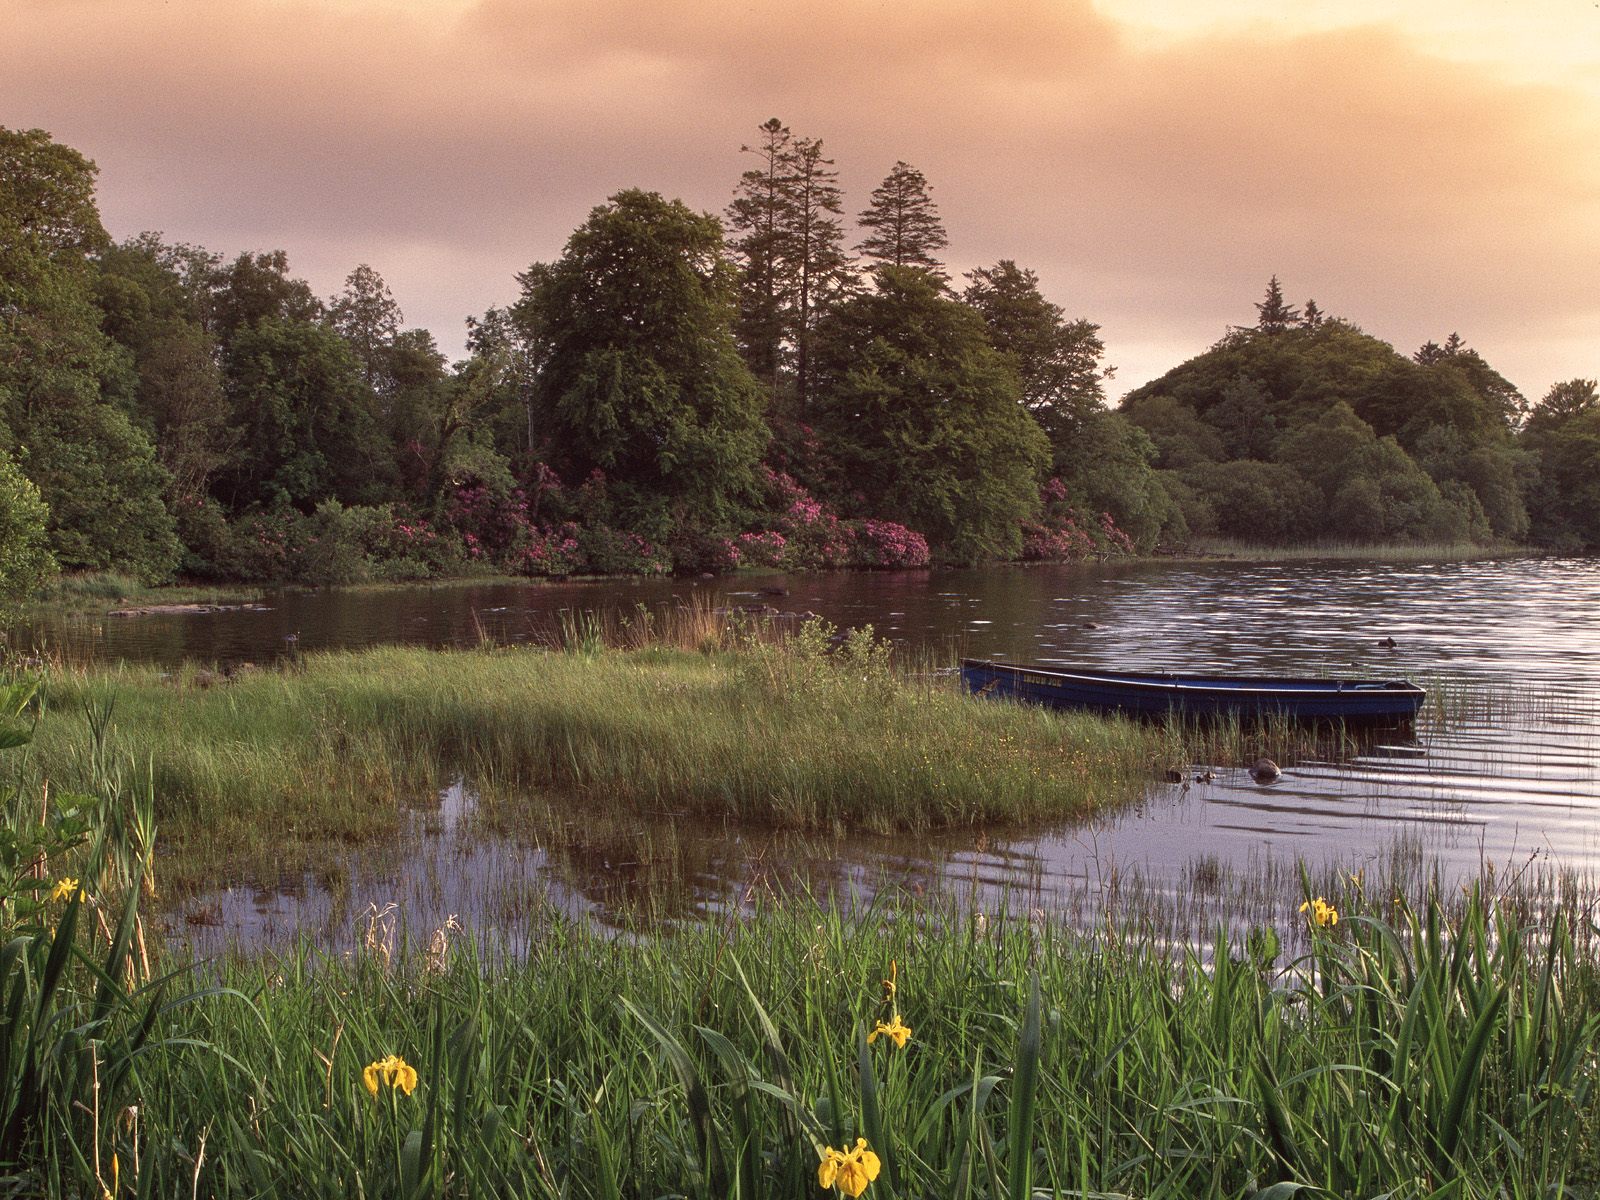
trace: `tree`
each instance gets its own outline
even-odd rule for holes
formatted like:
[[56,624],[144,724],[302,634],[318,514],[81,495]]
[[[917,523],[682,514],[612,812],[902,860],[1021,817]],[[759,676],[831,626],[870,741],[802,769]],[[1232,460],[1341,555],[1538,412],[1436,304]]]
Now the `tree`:
[[1101,409],[1089,415],[1068,447],[1056,457],[1054,469],[1067,490],[1067,500],[1090,518],[1109,512],[1117,524],[1142,549],[1148,550],[1170,534],[1187,533],[1183,518],[1159,472],[1154,469],[1157,450],[1146,432],[1125,414]]
[[820,139],[795,139],[789,161],[792,184],[792,224],[786,239],[788,260],[795,279],[793,333],[795,346],[796,394],[802,412],[810,401],[810,349],[818,319],[848,290],[850,261],[844,247],[841,221],[842,197],[832,159],[824,158]]
[[1518,390],[1475,351],[1466,345],[1458,333],[1452,332],[1442,346],[1430,340],[1412,356],[1415,363],[1422,367],[1454,370],[1475,391],[1496,415],[1507,432],[1514,430],[1528,411],[1528,403]]
[[1537,473],[1528,504],[1534,533],[1542,543],[1564,549],[1589,550],[1600,548],[1600,397],[1595,380],[1579,378],[1555,383],[1534,408],[1521,437],[1521,445],[1536,458]]
[[1550,428],[1558,427],[1576,415],[1600,407],[1600,392],[1594,379],[1575,378],[1553,384],[1545,395],[1532,410],[1527,423],[1527,429],[1531,433]]
[[393,492],[393,455],[377,424],[375,396],[362,377],[359,363],[345,341],[322,323],[269,317],[236,332],[231,349],[227,387],[239,449],[218,472],[212,491],[235,512],[254,505],[269,508],[290,504],[308,513],[330,497],[346,504],[380,503]]
[[748,365],[759,378],[775,389],[783,360],[787,313],[793,290],[785,237],[794,216],[789,164],[794,136],[775,116],[761,126],[762,139],[757,146],[741,146],[741,153],[756,154],[760,165],[744,172],[734,198],[727,210],[727,221],[734,235],[730,247],[742,266],[736,331]]
[[307,283],[290,275],[286,252],[241,253],[229,266],[218,269],[212,281],[211,317],[212,330],[227,352],[236,333],[267,320],[294,321],[318,321],[324,316],[324,308]]
[[333,329],[348,342],[362,367],[366,383],[382,392],[390,391],[384,370],[389,351],[393,346],[403,324],[403,315],[391,292],[381,275],[366,264],[360,264],[346,278],[344,290],[329,302],[328,319]]
[[110,243],[94,201],[96,166],[73,149],[54,141],[45,130],[10,131],[0,126],[0,248],[24,243],[46,257],[76,264]]
[[132,412],[155,443],[158,460],[171,476],[167,500],[175,513],[204,497],[211,476],[227,458],[233,443],[215,340],[203,329],[204,303],[193,282],[203,263],[216,260],[192,247],[166,247],[156,235],[147,233],[101,252],[97,290],[103,330],[132,354],[135,369],[134,390],[128,399]]
[[1247,375],[1242,374],[1224,386],[1220,398],[1207,412],[1207,421],[1220,435],[1230,458],[1250,458],[1266,461],[1270,460],[1281,428],[1270,395],[1261,382]]
[[792,363],[795,400],[803,410],[809,393],[811,343],[817,321],[851,287],[851,262],[842,242],[842,197],[832,159],[824,157],[821,140],[794,137],[775,117],[762,125],[763,143],[752,151],[760,157],[762,165],[744,174],[728,215],[735,234],[733,247],[744,267],[739,331],[754,370],[776,388],[782,366]]
[[1004,357],[989,345],[983,321],[971,308],[947,298],[927,271],[886,266],[879,269],[877,290],[847,301],[819,327],[815,398],[817,427],[834,474],[826,483],[843,508],[900,522],[924,533],[946,558],[961,561],[1014,556],[1020,545],[1019,523],[1036,509],[1038,483],[1049,461],[1049,443],[1022,401],[1020,382]]
[[[1193,492],[1189,514],[1196,533],[1215,534],[1254,543],[1287,543],[1305,538],[1317,530],[1323,501],[1317,489],[1290,466],[1283,464],[1243,460],[1231,462],[1203,464],[1181,472],[1181,479]],[[1197,521],[1194,514],[1202,511],[1211,515],[1214,522],[1210,527]]]
[[942,279],[946,277],[936,253],[948,246],[948,239],[922,172],[902,161],[897,161],[884,181],[872,194],[870,206],[858,216],[859,223],[872,231],[856,248],[858,253],[880,264],[927,269]]
[[56,563],[49,549],[46,529],[48,510],[37,489],[22,473],[8,455],[0,451],[0,627],[6,624],[15,604],[28,598],[55,573]]
[[1104,399],[1103,382],[1113,371],[1102,364],[1104,349],[1098,326],[1084,319],[1066,321],[1063,309],[1046,299],[1040,290],[1036,273],[1003,259],[994,266],[970,271],[963,299],[983,320],[991,345],[1004,355],[1019,377],[1023,403],[1047,435],[1058,458],[1065,453],[1073,439],[1100,408]]
[[1259,316],[1256,329],[1265,334],[1282,333],[1294,327],[1300,320],[1299,312],[1284,301],[1282,288],[1275,274],[1270,280],[1264,301],[1256,305]]
[[170,479],[157,460],[149,440],[118,408],[102,402],[41,407],[18,454],[20,465],[49,503],[49,533],[54,554],[63,567],[95,571],[113,570],[130,572],[149,585],[165,581],[178,566],[182,549],[175,535],[174,522],[162,499]]
[[1165,395],[1144,396],[1124,410],[1126,416],[1146,432],[1156,451],[1156,465],[1163,469],[1176,470],[1204,463],[1222,461],[1231,457],[1218,431],[1190,408]]
[[1316,330],[1326,318],[1324,313],[1317,305],[1314,299],[1308,299],[1301,318],[1302,327],[1309,330]]
[[135,387],[132,357],[102,332],[94,265],[89,256],[110,246],[93,201],[95,164],[37,130],[18,133],[0,127],[0,449],[8,450],[49,510],[47,528],[52,551],[64,567],[127,569],[154,583],[170,573],[178,556],[172,521],[160,498],[168,478],[155,460],[147,436],[130,422],[122,406]]
[[572,234],[559,261],[522,274],[523,294],[514,311],[535,367],[534,404],[550,462],[565,479],[584,479],[598,468],[611,479],[619,511],[634,529],[659,537],[677,520],[711,526],[727,519],[733,506],[756,491],[756,467],[767,439],[759,385],[741,359],[733,335],[736,280],[718,221],[650,191],[628,190],[615,195]]

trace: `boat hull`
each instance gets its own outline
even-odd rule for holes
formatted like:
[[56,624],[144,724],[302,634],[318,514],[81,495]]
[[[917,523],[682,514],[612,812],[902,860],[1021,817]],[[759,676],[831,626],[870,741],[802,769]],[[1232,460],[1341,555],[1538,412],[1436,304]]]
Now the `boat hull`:
[[1426,695],[1423,689],[1409,682],[1217,676],[1087,671],[970,660],[961,666],[963,684],[974,695],[1033,703],[1061,709],[1083,709],[1145,717],[1284,719],[1294,721],[1340,721],[1353,724],[1404,723],[1414,720]]

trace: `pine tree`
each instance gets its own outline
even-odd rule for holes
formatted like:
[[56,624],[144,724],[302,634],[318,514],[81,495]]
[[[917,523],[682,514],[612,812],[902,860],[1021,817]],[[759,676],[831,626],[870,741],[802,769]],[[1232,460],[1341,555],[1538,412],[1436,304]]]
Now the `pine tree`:
[[730,248],[742,267],[736,334],[748,366],[771,388],[775,388],[784,355],[785,313],[792,291],[784,248],[784,235],[789,226],[793,207],[788,170],[793,140],[790,130],[775,116],[761,125],[762,140],[755,146],[741,146],[741,153],[756,154],[760,165],[743,173],[734,198],[725,213],[731,233]]
[[790,225],[784,240],[784,251],[795,282],[792,323],[795,352],[796,397],[803,412],[809,403],[810,379],[810,348],[818,319],[850,289],[852,264],[842,239],[842,197],[833,160],[823,156],[820,139],[795,139],[789,159],[791,199]]
[[734,235],[730,245],[742,269],[737,335],[751,370],[775,391],[785,368],[792,365],[795,393],[803,409],[809,387],[809,347],[817,319],[851,287],[851,261],[844,247],[841,222],[842,198],[832,160],[824,157],[820,140],[797,138],[775,117],[761,125],[762,143],[742,149],[758,156],[761,165],[744,173],[726,218]]
[[1301,319],[1298,310],[1286,304],[1278,278],[1274,275],[1270,280],[1264,301],[1256,305],[1259,315],[1257,330],[1267,334],[1275,334],[1287,331]]
[[1302,327],[1308,330],[1315,330],[1322,324],[1326,317],[1322,310],[1318,307],[1314,299],[1308,299],[1301,320]]
[[888,176],[873,193],[870,207],[859,215],[859,223],[873,232],[856,247],[860,254],[880,264],[924,268],[942,279],[947,278],[935,253],[948,245],[948,239],[922,172],[898,160]]

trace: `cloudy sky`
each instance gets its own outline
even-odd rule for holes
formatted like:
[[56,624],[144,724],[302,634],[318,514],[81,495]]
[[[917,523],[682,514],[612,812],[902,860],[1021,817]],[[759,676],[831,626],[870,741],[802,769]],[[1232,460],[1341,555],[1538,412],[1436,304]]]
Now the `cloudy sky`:
[[1586,0],[664,0],[0,0],[0,126],[45,129],[99,163],[101,212],[115,237],[150,229],[224,253],[277,248],[326,296],[362,261],[386,277],[411,324],[429,326],[447,351],[460,351],[464,317],[515,296],[514,271],[558,255],[568,233],[612,191],[640,185],[720,214],[766,117],[825,143],[855,213],[898,158],[926,173],[949,230],[956,272],[1010,257],[1036,270],[1053,300],[1102,325],[1117,395],[1204,348],[1231,324],[1249,323],[1268,277],[1405,350],[1456,331],[1534,400],[1555,380],[1600,374],[1600,7]]

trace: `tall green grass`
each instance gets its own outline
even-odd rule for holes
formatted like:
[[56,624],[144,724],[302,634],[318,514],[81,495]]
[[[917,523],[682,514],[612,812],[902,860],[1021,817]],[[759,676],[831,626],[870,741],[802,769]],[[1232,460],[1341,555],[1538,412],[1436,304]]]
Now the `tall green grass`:
[[109,571],[60,575],[45,586],[32,600],[31,609],[55,611],[103,610],[109,606],[127,604],[165,604],[238,602],[256,595],[255,589],[234,587],[165,585],[161,586],[146,585],[134,576]]
[[[552,915],[512,957],[483,958],[464,940],[442,951],[321,958],[311,951],[215,970],[216,989],[155,1026],[163,1047],[140,1063],[130,1100],[138,1115],[102,1127],[101,1161],[117,1154],[126,1186],[146,1195],[817,1196],[819,1153],[865,1138],[883,1166],[867,1197],[941,1195],[962,1197],[1111,1196],[1166,1198],[1317,1196],[1578,1196],[1593,1178],[1596,979],[1591,930],[1563,918],[1541,935],[1473,898],[1453,920],[1437,906],[1381,914],[1346,912],[1297,961],[1281,961],[1270,933],[1207,960],[1128,930],[1086,935],[1036,919],[974,919],[938,906],[878,907],[854,916],[799,903],[645,940],[608,938]],[[864,1036],[885,1014],[881,982],[898,965],[897,1011],[914,1032],[905,1048]],[[362,1069],[395,1054],[419,1072],[418,1090],[366,1092]]]
[[[1588,908],[1556,907],[1531,926],[1520,908],[1470,893],[1448,908],[1435,897],[1415,908],[1353,881],[1333,897],[1339,920],[1313,926],[1286,906],[1275,925],[1299,924],[1305,950],[1289,959],[1272,924],[1236,937],[1220,930],[1205,953],[1175,945],[1164,933],[1178,922],[1158,908],[1086,931],[1036,915],[982,915],[941,903],[880,900],[860,912],[789,899],[654,936],[615,937],[544,908],[515,944],[448,928],[411,950],[373,913],[358,951],[331,958],[305,944],[280,957],[197,965],[154,978],[141,947],[139,907],[154,861],[149,777],[119,772],[101,708],[88,751],[94,795],[44,797],[34,762],[12,777],[0,840],[0,1186],[22,1195],[720,1197],[816,1196],[822,1156],[866,1144],[880,1168],[866,1195],[1028,1200],[1035,1196],[1190,1198],[1561,1196],[1592,1195],[1597,1165],[1595,1080],[1600,1018],[1600,936]],[[1,711],[0,748],[26,742],[20,689]],[[912,1027],[906,1046],[870,1034],[889,1017]],[[40,899],[48,884],[75,880],[65,904]]]
[[496,794],[548,789],[573,811],[707,816],[778,828],[884,833],[1070,817],[1140,798],[1154,763],[1176,756],[1167,733],[1129,723],[970,700],[950,678],[899,672],[868,635],[833,650],[820,632],[773,643],[754,639],[733,650],[710,632],[701,651],[654,644],[626,652],[575,631],[568,651],[505,650],[438,651],[395,647],[307,657],[295,668],[223,678],[191,669],[172,675],[137,667],[56,672],[45,687],[52,718],[41,731],[35,753],[44,772],[68,785],[85,778],[88,728],[80,713],[109,709],[121,746],[151,767],[161,822],[174,854],[164,873],[168,884],[199,885],[250,862],[288,861],[300,849],[364,843],[396,830],[408,807],[458,775],[471,778],[492,808]]

